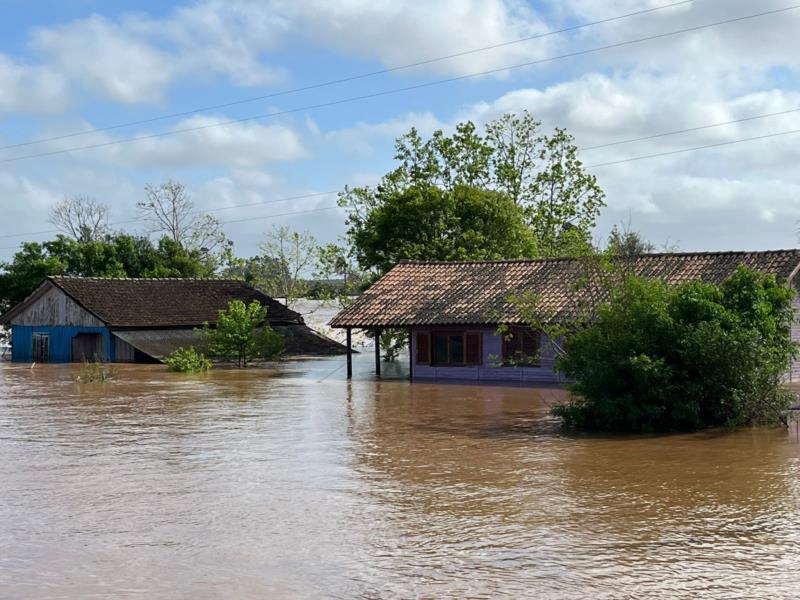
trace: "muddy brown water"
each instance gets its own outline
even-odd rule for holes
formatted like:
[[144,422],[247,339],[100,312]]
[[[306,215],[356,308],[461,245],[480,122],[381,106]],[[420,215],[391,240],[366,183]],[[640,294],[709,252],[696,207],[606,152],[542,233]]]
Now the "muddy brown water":
[[794,429],[764,429],[654,437],[616,438],[563,435],[547,408],[561,396],[560,390],[370,381],[370,356],[356,361],[361,376],[349,384],[342,378],[341,360],[290,363],[277,370],[217,371],[205,376],[179,376],[155,366],[121,366],[116,381],[97,385],[75,385],[71,366],[0,364],[0,598],[505,598],[800,598],[800,446]]

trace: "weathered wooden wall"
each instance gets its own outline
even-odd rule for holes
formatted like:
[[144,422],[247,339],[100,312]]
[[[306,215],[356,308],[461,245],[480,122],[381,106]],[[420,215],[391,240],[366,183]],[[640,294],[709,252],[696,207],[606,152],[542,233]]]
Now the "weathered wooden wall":
[[115,362],[135,362],[135,348],[128,343],[116,336],[113,336],[115,351]]
[[12,321],[12,325],[49,326],[97,327],[103,327],[104,323],[84,309],[62,291],[51,284],[48,289],[34,302],[25,310],[15,317]]

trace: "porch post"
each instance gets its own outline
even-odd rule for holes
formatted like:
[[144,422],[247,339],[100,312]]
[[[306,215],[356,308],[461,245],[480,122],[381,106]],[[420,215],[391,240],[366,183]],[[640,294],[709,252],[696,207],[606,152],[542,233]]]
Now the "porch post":
[[351,329],[349,326],[346,330],[347,361],[347,379],[352,379],[352,342]]
[[375,369],[376,377],[381,378],[381,364],[380,343],[381,329],[376,327],[375,332]]
[[413,352],[413,329],[409,328],[408,332],[409,338],[408,337],[409,343],[409,379],[413,380],[413,366],[414,361]]

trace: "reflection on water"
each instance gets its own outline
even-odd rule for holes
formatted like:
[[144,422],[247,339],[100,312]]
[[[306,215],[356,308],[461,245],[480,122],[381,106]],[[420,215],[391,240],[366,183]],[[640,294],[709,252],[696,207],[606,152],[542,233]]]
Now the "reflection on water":
[[[382,597],[693,598],[794,598],[800,586],[800,447],[794,430],[775,429],[658,437],[610,438],[563,436],[547,409],[562,394],[559,390],[407,383],[403,381],[344,380],[339,360],[288,364],[280,370],[218,371],[198,378],[169,374],[156,366],[121,366],[118,380],[104,385],[77,385],[70,380],[71,366],[0,365],[0,598],[378,598]],[[356,364],[368,369],[372,357],[364,356]]]

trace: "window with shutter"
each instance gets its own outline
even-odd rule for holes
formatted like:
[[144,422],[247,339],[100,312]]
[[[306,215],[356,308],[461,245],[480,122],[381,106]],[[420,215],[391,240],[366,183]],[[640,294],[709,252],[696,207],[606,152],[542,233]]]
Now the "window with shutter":
[[429,332],[425,331],[418,331],[416,334],[416,364],[421,365],[431,365],[431,336]]
[[482,364],[481,334],[478,332],[469,332],[465,334],[465,362],[469,365],[478,365]]
[[504,335],[503,342],[503,362],[509,365],[515,365],[540,366],[540,351],[541,341],[540,332],[529,327],[514,326]]
[[535,357],[539,351],[539,333],[529,328],[525,328],[521,333],[521,349],[522,353],[529,357]]

